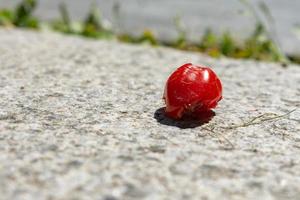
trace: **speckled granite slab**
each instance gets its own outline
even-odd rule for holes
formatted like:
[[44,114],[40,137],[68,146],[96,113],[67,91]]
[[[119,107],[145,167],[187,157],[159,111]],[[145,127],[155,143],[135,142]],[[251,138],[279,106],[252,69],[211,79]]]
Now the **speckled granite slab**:
[[[201,199],[206,200],[233,199],[283,199],[300,199],[300,66],[283,67],[278,64],[269,64],[252,61],[238,61],[226,59],[215,60],[196,53],[188,53],[169,49],[121,44],[113,41],[96,41],[48,33],[0,29],[0,199],[93,199],[106,200],[141,199]],[[162,96],[165,80],[174,69],[185,62],[210,65],[223,81],[224,97],[212,116],[202,121],[186,121],[176,122],[164,117]]]

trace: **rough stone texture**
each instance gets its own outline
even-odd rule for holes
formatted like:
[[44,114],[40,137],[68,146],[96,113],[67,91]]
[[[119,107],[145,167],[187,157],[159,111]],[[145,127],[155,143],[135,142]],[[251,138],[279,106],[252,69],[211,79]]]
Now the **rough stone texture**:
[[[300,199],[300,98],[300,66],[290,66],[284,68],[277,64],[269,64],[250,61],[238,61],[226,59],[215,60],[196,53],[187,53],[169,49],[127,45],[106,41],[94,41],[48,33],[39,33],[15,30],[0,30],[0,199],[98,199],[102,200],[135,199]],[[175,122],[164,117],[162,112],[163,102],[161,98],[165,81],[170,73],[178,66],[186,62],[201,63],[211,66],[221,78],[224,88],[224,98],[215,111],[216,115],[207,123],[185,121]],[[294,109],[289,115],[279,116]]]

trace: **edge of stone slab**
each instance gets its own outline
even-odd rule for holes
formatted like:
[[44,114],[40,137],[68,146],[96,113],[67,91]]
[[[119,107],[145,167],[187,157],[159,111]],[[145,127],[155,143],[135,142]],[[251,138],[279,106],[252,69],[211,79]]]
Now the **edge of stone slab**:
[[209,62],[213,62],[218,61],[225,64],[236,64],[240,65],[241,63],[245,63],[248,67],[249,64],[258,65],[265,65],[274,66],[282,68],[286,68],[295,67],[299,69],[300,65],[294,64],[294,63],[284,66],[280,63],[273,62],[259,61],[252,59],[237,59],[226,57],[217,58],[213,58],[209,56],[199,52],[186,51],[172,48],[170,47],[159,46],[155,47],[145,44],[133,44],[120,42],[115,39],[101,40],[102,39],[97,40],[89,38],[81,37],[83,36],[68,35],[48,30],[44,30],[38,31],[28,29],[10,28],[6,28],[0,27],[0,41],[13,36],[16,37],[24,38],[29,35],[40,36],[41,38],[46,37],[53,37],[58,39],[62,39],[75,40],[87,42],[95,44],[100,43],[109,43],[122,46],[129,46],[135,48],[144,49],[145,51],[154,50],[166,51],[192,55],[202,57]]

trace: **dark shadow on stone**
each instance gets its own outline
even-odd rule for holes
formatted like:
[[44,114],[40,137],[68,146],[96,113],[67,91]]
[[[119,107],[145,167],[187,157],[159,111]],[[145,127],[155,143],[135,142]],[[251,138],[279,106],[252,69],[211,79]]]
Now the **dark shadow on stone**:
[[215,112],[211,110],[207,111],[202,113],[196,117],[189,116],[185,116],[181,119],[179,120],[175,120],[166,116],[165,113],[165,108],[163,107],[158,109],[157,109],[154,114],[154,118],[160,123],[164,125],[173,126],[175,126],[182,129],[199,127],[200,126],[207,123],[215,116]]

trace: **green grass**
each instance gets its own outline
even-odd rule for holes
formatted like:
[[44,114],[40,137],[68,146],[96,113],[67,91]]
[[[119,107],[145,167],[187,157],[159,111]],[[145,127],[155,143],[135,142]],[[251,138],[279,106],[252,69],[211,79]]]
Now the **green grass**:
[[3,9],[5,10],[0,10],[0,25],[5,26],[12,26],[28,28],[37,29],[39,28],[39,20],[32,15],[33,12],[37,5],[37,2],[34,0],[24,0],[13,10],[9,10]]
[[[87,14],[86,18],[79,22],[74,22],[70,17],[69,13],[65,4],[59,5],[59,10],[61,14],[60,18],[45,25],[53,30],[58,32],[86,37],[96,39],[106,39],[115,38],[122,42],[139,44],[144,43],[155,46],[166,46],[183,50],[201,52],[213,57],[218,58],[222,56],[245,59],[251,59],[275,62],[280,62],[286,64],[290,62],[300,63],[300,56],[286,56],[278,45],[276,32],[274,26],[274,20],[267,6],[262,1],[259,5],[261,11],[265,16],[269,24],[265,24],[251,4],[246,0],[239,0],[256,19],[256,25],[251,35],[243,41],[238,41],[232,36],[230,32],[225,32],[220,35],[215,34],[212,30],[207,29],[199,41],[191,43],[187,39],[186,32],[180,17],[175,17],[174,24],[179,36],[174,41],[168,42],[158,40],[151,30],[146,30],[139,36],[134,36],[126,34],[117,34],[103,25],[99,10],[95,4],[91,5],[90,11]],[[33,13],[38,3],[37,0],[24,0],[13,10],[4,9],[0,10],[0,26],[13,27],[29,28],[38,30],[42,28],[40,20],[34,17]],[[267,25],[272,28],[267,29]]]

